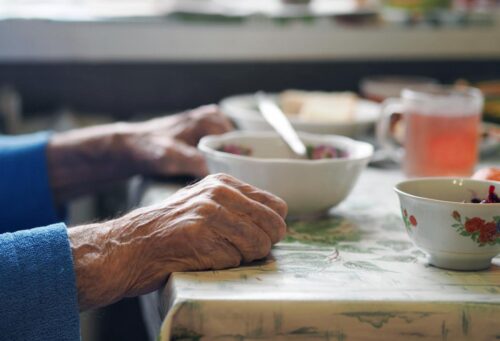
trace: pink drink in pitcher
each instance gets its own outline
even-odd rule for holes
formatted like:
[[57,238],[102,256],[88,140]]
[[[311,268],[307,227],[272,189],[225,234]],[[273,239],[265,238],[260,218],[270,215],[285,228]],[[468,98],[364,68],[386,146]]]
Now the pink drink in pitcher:
[[471,176],[478,158],[479,127],[483,103],[483,97],[480,90],[472,88],[456,88],[445,86],[436,85],[424,90],[412,89],[403,89],[400,98],[387,99],[383,105],[383,116],[378,125],[377,132],[379,143],[390,152],[396,150],[388,138],[389,132],[389,121],[394,112],[403,114],[404,133],[404,157],[402,161],[405,174],[410,177],[443,176]]
[[478,150],[478,128],[480,115],[476,114],[460,114],[437,116],[416,113],[412,113],[405,118],[407,126],[404,144],[406,156],[404,163],[404,172],[409,176],[438,176],[455,175],[468,176],[472,175],[477,160]]

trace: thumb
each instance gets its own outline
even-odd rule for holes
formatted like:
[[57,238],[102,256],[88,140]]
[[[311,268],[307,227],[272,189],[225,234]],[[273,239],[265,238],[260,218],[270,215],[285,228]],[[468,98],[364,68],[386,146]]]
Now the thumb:
[[166,170],[169,174],[174,175],[184,174],[191,175],[198,177],[203,177],[208,174],[208,170],[205,159],[202,153],[195,147],[190,146],[179,140],[176,140],[170,147],[165,156],[167,158],[166,163]]

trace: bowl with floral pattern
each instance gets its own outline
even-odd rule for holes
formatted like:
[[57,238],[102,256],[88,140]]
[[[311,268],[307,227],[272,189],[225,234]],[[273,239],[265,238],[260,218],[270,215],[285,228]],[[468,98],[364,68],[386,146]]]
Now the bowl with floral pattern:
[[404,226],[411,240],[420,248],[429,254],[429,261],[432,265],[443,268],[455,270],[480,270],[489,268],[493,257],[500,253],[500,205],[497,194],[500,190],[500,182],[475,180],[462,178],[424,178],[404,181],[396,185],[395,190],[399,198]]

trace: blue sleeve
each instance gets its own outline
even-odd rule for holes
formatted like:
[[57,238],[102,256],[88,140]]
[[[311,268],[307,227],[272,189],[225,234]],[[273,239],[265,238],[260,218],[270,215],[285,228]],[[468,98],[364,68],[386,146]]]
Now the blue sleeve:
[[66,227],[64,223],[12,233],[0,234],[0,340],[69,340],[73,341],[80,339],[79,313],[75,280],[71,251],[69,244]]
[[47,132],[27,135],[15,136],[0,136],[0,233],[46,225],[61,221],[54,202],[49,182],[46,153],[46,149],[49,137]]

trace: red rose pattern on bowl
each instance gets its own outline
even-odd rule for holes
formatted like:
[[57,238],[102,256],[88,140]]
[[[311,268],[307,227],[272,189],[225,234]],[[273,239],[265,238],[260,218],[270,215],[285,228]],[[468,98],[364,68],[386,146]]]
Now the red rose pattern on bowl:
[[409,215],[407,210],[405,208],[401,208],[402,212],[403,221],[408,232],[409,233],[411,232],[412,228],[416,228],[418,224],[418,222],[415,216],[413,215]]
[[494,216],[490,222],[478,217],[467,218],[469,217],[462,218],[461,214],[457,211],[453,211],[452,216],[456,222],[451,226],[462,236],[470,238],[480,246],[500,244],[500,216]]

